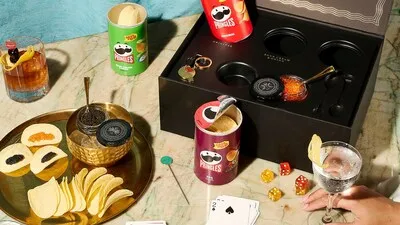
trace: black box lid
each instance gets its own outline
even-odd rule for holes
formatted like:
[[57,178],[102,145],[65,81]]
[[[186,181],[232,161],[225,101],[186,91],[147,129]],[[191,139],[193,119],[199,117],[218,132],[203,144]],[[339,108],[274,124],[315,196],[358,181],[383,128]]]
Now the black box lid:
[[363,31],[384,36],[387,26],[392,6],[393,0],[256,0],[256,5],[260,8],[269,9],[284,13],[287,13],[327,23],[338,25],[349,28]]

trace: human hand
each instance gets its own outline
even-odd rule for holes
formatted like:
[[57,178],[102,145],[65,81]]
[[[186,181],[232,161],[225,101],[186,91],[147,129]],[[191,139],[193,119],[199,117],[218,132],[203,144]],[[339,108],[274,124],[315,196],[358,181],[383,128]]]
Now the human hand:
[[[351,211],[356,217],[354,221],[349,223],[331,223],[328,225],[342,225],[346,224],[359,225],[385,225],[400,224],[400,204],[395,202],[364,186],[353,186],[342,194],[337,196],[333,202],[333,207],[345,209]],[[312,211],[326,206],[328,202],[328,194],[324,189],[319,189],[303,199],[303,208],[307,211]]]

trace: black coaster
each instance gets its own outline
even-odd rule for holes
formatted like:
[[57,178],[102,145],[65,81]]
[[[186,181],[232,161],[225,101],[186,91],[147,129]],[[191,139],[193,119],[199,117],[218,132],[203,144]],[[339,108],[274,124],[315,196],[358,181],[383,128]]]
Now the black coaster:
[[119,146],[123,144],[129,139],[131,135],[132,129],[131,125],[127,122],[123,120],[119,119],[110,119],[112,120],[108,120],[101,124],[101,125],[97,131],[96,135],[97,139],[102,145],[112,147]]
[[260,101],[273,100],[278,100],[281,98],[284,88],[283,84],[280,80],[270,77],[265,77],[261,78],[255,79],[250,88],[250,94],[256,99]]
[[268,32],[265,36],[264,41],[264,45],[267,50],[272,53],[282,56],[290,57],[298,54],[304,51],[307,45],[306,39],[302,33],[295,29],[286,27],[284,28],[280,28],[274,29]]

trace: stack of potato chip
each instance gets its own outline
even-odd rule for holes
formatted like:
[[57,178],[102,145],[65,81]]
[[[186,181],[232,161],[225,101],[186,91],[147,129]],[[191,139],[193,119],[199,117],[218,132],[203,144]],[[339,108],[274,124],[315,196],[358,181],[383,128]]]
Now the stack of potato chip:
[[48,218],[53,216],[57,217],[69,212],[80,212],[86,210],[93,216],[97,215],[100,219],[109,207],[114,203],[123,198],[134,195],[132,191],[125,189],[120,189],[109,195],[111,191],[119,186],[123,183],[123,179],[119,177],[115,177],[111,174],[107,174],[107,169],[102,167],[93,169],[89,172],[86,168],[82,169],[79,173],[75,175],[68,184],[68,177],[63,177],[61,182],[59,185],[54,177],[47,182],[28,191],[28,198],[31,208],[35,214],[41,218]]

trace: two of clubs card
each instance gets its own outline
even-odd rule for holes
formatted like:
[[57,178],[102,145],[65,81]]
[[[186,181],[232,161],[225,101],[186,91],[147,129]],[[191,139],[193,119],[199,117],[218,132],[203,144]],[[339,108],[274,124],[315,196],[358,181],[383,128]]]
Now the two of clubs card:
[[211,201],[210,208],[209,217],[206,225],[254,225],[260,213],[259,210],[259,202],[254,200],[253,200],[231,196],[222,195],[224,196],[219,196],[214,200]]

